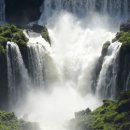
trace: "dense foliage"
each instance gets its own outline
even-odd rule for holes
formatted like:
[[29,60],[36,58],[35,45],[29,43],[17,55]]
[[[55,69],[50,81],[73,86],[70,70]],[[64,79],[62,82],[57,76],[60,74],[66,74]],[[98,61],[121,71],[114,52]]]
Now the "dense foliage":
[[15,113],[3,112],[5,111],[0,111],[0,130],[39,130],[39,129],[36,123],[26,122],[24,120],[20,119],[20,120],[16,118],[17,117],[13,114]]
[[73,128],[85,130],[129,130],[130,126],[130,95],[130,91],[126,92],[121,93],[120,97],[115,101],[107,100],[103,100],[103,105],[95,110],[95,111],[91,112],[87,113],[89,112],[84,113],[84,115],[80,115],[73,120],[71,121]]
[[3,53],[5,53],[5,49],[7,41],[15,42],[16,43],[20,46],[26,46],[26,44],[28,41],[28,40],[25,36],[22,29],[17,28],[15,25],[5,24],[4,26],[0,26],[0,54]]

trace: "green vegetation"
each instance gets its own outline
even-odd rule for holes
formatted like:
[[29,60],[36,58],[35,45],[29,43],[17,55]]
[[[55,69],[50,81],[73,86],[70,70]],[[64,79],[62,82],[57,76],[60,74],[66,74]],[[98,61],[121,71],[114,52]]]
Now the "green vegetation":
[[[1,39],[3,37],[4,40],[7,41],[7,40],[10,41],[15,42],[19,45],[27,45],[25,44],[29,41],[28,40],[23,33],[23,30],[18,28],[14,25],[8,24],[3,25],[5,26],[0,26],[0,35]],[[1,41],[0,44],[2,44]]]
[[[0,54],[5,54],[6,50],[6,46],[8,40],[9,41],[16,43],[19,47],[26,47],[28,40],[25,36],[22,29],[19,28],[14,25],[10,24],[6,24],[2,26],[0,26]],[[39,25],[34,25],[30,28],[27,27],[27,29],[33,30],[35,32],[41,33],[42,37],[48,42],[51,44],[49,34],[47,28]]]
[[122,93],[117,101],[105,100],[103,101],[103,105],[94,111],[88,114],[81,115],[81,116],[77,118],[77,117],[70,122],[76,125],[72,125],[74,129],[75,128],[84,130],[129,130],[130,128],[130,95],[130,91],[127,92],[124,92]]
[[0,45],[0,52],[1,56],[3,53],[4,55],[6,51],[4,47]]
[[36,123],[34,123],[26,122],[20,119],[19,121],[14,114],[15,113],[3,112],[5,111],[0,111],[0,130],[39,130],[39,129]]
[[116,36],[118,37],[120,42],[124,44],[122,45],[130,45],[130,32],[121,32]]
[[8,24],[4,24],[6,25],[0,26],[0,54],[3,53],[5,53],[5,50],[7,41],[11,41],[16,43],[20,46],[26,46],[26,44],[28,41],[28,40],[23,33],[22,29],[17,28],[15,25]]
[[122,46],[126,46],[130,45],[130,31],[126,32],[125,32],[121,31],[123,32],[119,32],[115,35],[117,36],[113,39],[113,42],[118,41],[122,43]]

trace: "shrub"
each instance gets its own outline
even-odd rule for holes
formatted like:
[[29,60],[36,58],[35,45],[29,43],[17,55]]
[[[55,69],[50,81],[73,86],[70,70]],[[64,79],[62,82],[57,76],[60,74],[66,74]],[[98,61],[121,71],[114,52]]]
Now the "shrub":
[[119,37],[119,41],[125,45],[126,45],[130,44],[130,32],[120,32]]

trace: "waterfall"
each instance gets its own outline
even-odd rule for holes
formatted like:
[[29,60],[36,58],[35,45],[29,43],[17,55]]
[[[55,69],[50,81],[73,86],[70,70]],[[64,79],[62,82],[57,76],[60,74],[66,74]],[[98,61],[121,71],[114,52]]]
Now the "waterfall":
[[[27,43],[28,59],[28,70],[32,85],[31,86],[31,91],[28,92],[27,100],[22,105],[18,107],[16,112],[20,116],[25,114],[29,115],[28,118],[31,121],[35,121],[39,122],[42,129],[52,130],[51,129],[58,130],[56,129],[64,130],[64,123],[73,117],[73,113],[80,110],[84,109],[88,107],[93,110],[101,104],[100,99],[97,95],[92,93],[93,78],[95,74],[95,67],[98,60],[100,58],[103,44],[108,40],[110,41],[115,35],[115,34],[102,27],[100,23],[100,27],[96,27],[92,29],[81,24],[82,20],[74,18],[73,14],[68,13],[64,13],[60,16],[55,17],[57,21],[52,24],[48,22],[47,26],[48,30],[51,40],[51,46],[42,38],[40,34],[30,32],[26,35],[30,41]],[[111,57],[111,64],[115,64],[116,52],[120,49],[113,43],[109,47],[107,56],[104,58]],[[112,74],[108,78],[116,77],[114,74],[116,70],[116,66],[113,66]],[[109,88],[101,95],[106,97],[109,95]],[[100,74],[100,76],[104,68],[103,64]],[[106,74],[110,67],[106,67],[108,68],[105,72]],[[99,92],[96,85],[97,90],[95,91]],[[105,59],[103,63],[105,65]],[[111,66],[110,64],[107,66]],[[110,90],[113,92],[114,90]]]
[[29,78],[28,73],[26,68],[25,67],[21,54],[19,48],[17,44],[12,42],[8,42],[7,45],[7,62],[8,78],[8,89],[9,103],[11,106],[15,105],[19,100],[20,98],[20,102],[22,98],[26,95],[26,91],[30,90],[29,89],[28,87],[30,79],[29,81]]
[[[10,104],[20,101],[25,97],[24,103],[16,108],[16,112],[20,116],[26,114],[28,115],[29,121],[36,121],[40,123],[42,129],[53,130],[51,129],[58,130],[56,129],[64,130],[64,122],[66,122],[73,117],[73,113],[82,109],[86,109],[88,107],[93,110],[94,109],[101,104],[101,98],[114,98],[116,91],[116,80],[118,68],[118,54],[122,43],[116,42],[113,43],[108,47],[107,54],[102,61],[97,74],[95,67],[96,68],[101,56],[102,46],[107,41],[111,41],[115,37],[115,33],[109,30],[107,25],[109,21],[101,21],[104,19],[104,15],[113,19],[126,19],[128,14],[127,0],[122,1],[120,0],[59,0],[45,0],[41,8],[42,13],[38,23],[42,24],[46,24],[51,40],[51,45],[44,40],[40,34],[27,31],[28,34],[24,32],[29,41],[27,44],[27,68],[25,67],[23,58],[21,54],[20,49],[17,44],[10,42],[7,43],[7,56],[8,78],[9,100]],[[88,25],[84,19],[84,16],[88,18],[94,15],[94,17]],[[93,94],[93,85],[95,81],[95,92]],[[97,19],[96,13],[102,16]],[[90,26],[94,22],[96,26]]]
[[58,81],[58,75],[57,68],[55,66],[54,62],[52,58],[45,49],[43,45],[39,43],[38,43],[35,45],[36,44],[28,45],[28,49],[29,65],[29,70],[31,74],[33,85],[36,87],[38,87],[42,88],[44,85],[44,87],[54,83],[57,79]]
[[0,0],[0,24],[3,24],[5,21],[5,1],[4,0]]
[[[29,38],[28,47],[27,45],[28,51],[29,66],[29,70],[30,74],[34,87],[38,87],[42,88],[51,84],[52,84],[57,81],[59,77],[58,76],[58,71],[55,65],[52,55],[51,49],[49,44],[42,38],[40,34],[38,34],[30,32],[30,37],[27,38]],[[35,38],[34,36],[35,34]]]
[[108,49],[107,55],[104,60],[102,65],[102,69],[101,69],[98,81],[96,93],[105,98],[112,97],[110,98],[114,98],[116,94],[116,80],[118,69],[118,53],[120,49],[121,45],[121,43],[117,42],[113,43],[112,42]]
[[118,21],[127,20],[129,15],[128,12],[128,0],[79,0],[68,0],[70,1],[62,0],[45,0],[42,5],[40,11],[41,9],[42,14],[39,21],[40,24],[46,23],[46,22],[53,14],[58,13],[62,11],[67,11],[72,13],[81,18],[86,17],[86,16],[90,18],[94,13],[98,13],[102,15],[106,15],[111,18],[114,19],[113,22]]
[[44,85],[43,78],[44,80],[43,75],[43,62],[41,50],[42,46],[40,49],[39,45],[28,45],[28,50],[29,64],[29,72],[31,73],[30,75],[32,78],[32,82],[37,86],[42,87],[40,86]]

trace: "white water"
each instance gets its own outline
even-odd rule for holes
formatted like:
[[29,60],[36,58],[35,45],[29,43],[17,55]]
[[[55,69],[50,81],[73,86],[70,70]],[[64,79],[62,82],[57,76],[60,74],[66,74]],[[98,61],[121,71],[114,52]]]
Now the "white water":
[[[64,75],[63,80],[70,81],[74,87],[80,91],[86,94],[86,92],[91,92],[91,88],[92,78],[93,73],[92,72],[95,66],[95,63],[101,54],[102,46],[105,41],[110,40],[114,37],[114,34],[100,27],[92,29],[88,28],[85,28],[81,26],[80,21],[75,21],[75,18],[71,15],[67,13],[61,16],[63,17],[59,17],[58,22],[52,28],[48,26],[50,35],[52,39],[52,49],[55,55],[54,59],[57,61],[58,67],[62,71],[63,77]],[[65,23],[64,25],[62,24]]]
[[72,15],[68,13],[64,13],[54,19],[52,23],[48,23],[47,27],[48,27],[52,43],[51,48],[49,45],[40,35],[32,33],[29,34],[28,52],[29,62],[29,72],[31,73],[30,78],[32,82],[28,87],[33,88],[29,91],[27,99],[16,107],[15,111],[21,118],[24,114],[24,119],[31,121],[38,122],[42,130],[62,130],[66,129],[67,122],[74,117],[74,112],[84,109],[88,107],[93,110],[98,106],[101,105],[101,99],[95,95],[92,94],[92,90],[91,85],[93,81],[93,76],[94,74],[93,69],[95,68],[96,64],[95,64],[101,54],[102,46],[104,42],[113,38],[115,34],[110,32],[99,24],[97,27],[90,28],[82,25],[83,21],[78,20]]

